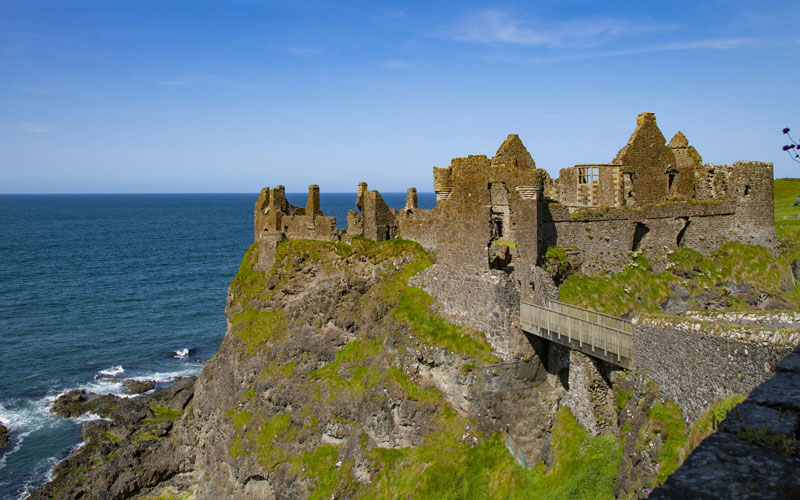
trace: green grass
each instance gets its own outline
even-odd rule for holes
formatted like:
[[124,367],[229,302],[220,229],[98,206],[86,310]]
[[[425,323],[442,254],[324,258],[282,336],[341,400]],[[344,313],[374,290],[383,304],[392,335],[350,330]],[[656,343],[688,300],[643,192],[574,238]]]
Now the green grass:
[[627,404],[627,403],[633,396],[633,389],[629,390],[619,390],[616,395],[615,402],[615,406],[618,413],[623,410]]
[[[793,280],[790,263],[800,256],[800,219],[793,216],[800,213],[800,207],[791,207],[800,192],[800,182],[776,180],[774,186],[776,232],[783,242],[782,254],[776,258],[764,247],[744,245],[738,242],[728,242],[707,257],[690,248],[677,248],[669,257],[674,266],[672,270],[654,274],[644,255],[635,254],[630,264],[620,272],[591,277],[580,274],[570,276],[559,288],[561,299],[568,303],[618,316],[626,314],[643,315],[657,315],[661,313],[660,306],[671,294],[669,284],[676,283],[690,290],[692,300],[708,289],[732,283],[750,285],[757,291],[779,296],[787,301],[792,308],[800,308],[800,284]],[[732,298],[730,310],[744,310],[752,308],[748,303]],[[548,248],[544,257],[559,259],[566,258],[557,248]],[[694,276],[690,279],[676,276],[675,271],[690,271]]]
[[666,403],[658,403],[648,411],[648,421],[653,432],[660,435],[662,444],[657,457],[659,466],[657,477],[660,485],[679,467],[686,455],[687,433],[681,410],[675,403],[670,401]]
[[566,264],[568,261],[568,256],[566,250],[568,248],[575,248],[573,247],[567,247],[551,246],[546,248],[544,255],[544,259],[554,259],[558,261],[562,264]]
[[[708,289],[729,284],[748,285],[758,291],[781,297],[800,308],[800,294],[792,279],[790,261],[784,256],[773,257],[764,247],[747,245],[737,242],[727,242],[707,257],[690,248],[678,248],[669,255],[673,269],[655,274],[645,255],[634,252],[631,263],[618,273],[607,273],[596,276],[576,274],[566,279],[559,289],[561,301],[616,316],[628,314],[641,315],[661,315],[660,305],[673,293],[670,288],[670,284],[679,284],[690,292],[691,301]],[[731,298],[731,310],[741,310],[751,308],[748,304]],[[691,272],[692,278],[685,278],[674,274],[681,271]]]
[[397,320],[407,323],[410,327],[412,332],[420,341],[441,347],[453,352],[477,359],[485,363],[493,363],[496,358],[491,347],[481,332],[464,328],[448,322],[432,310],[434,299],[423,290],[408,286],[399,295],[392,313]]
[[180,417],[184,410],[176,410],[168,408],[160,407],[151,407],[150,410],[154,416],[145,419],[145,421],[157,424],[175,420]]
[[355,339],[337,352],[336,357],[333,361],[309,373],[308,378],[313,381],[323,381],[328,388],[337,392],[344,390],[351,394],[363,394],[366,386],[365,381],[370,367],[366,361],[376,355],[382,346],[383,338],[379,337],[371,340]]
[[245,254],[238,270],[232,281],[230,288],[239,292],[234,302],[245,302],[256,298],[264,294],[267,290],[267,279],[264,273],[254,269],[254,266],[257,262],[257,256],[258,243],[254,243],[250,245]]
[[132,441],[135,442],[159,441],[165,438],[160,436],[151,430],[148,430],[137,434],[133,436]]
[[557,413],[552,442],[555,463],[549,471],[543,464],[529,470],[523,469],[511,456],[504,444],[502,434],[498,433],[483,439],[479,445],[473,446],[461,440],[467,421],[450,410],[445,410],[437,419],[442,429],[427,436],[420,447],[400,449],[372,449],[372,456],[382,467],[370,489],[362,493],[367,498],[506,499],[532,498],[573,500],[614,498],[614,485],[622,449],[613,435],[591,436],[577,422],[567,408],[563,408]]
[[632,312],[639,314],[645,313],[652,314],[660,313],[660,305],[671,293],[670,284],[681,281],[678,277],[666,272],[653,274],[651,266],[645,255],[635,253],[632,262],[618,273],[592,277],[581,274],[574,274],[567,278],[559,289],[561,301],[616,316],[621,316]]
[[800,252],[800,207],[792,207],[793,203],[798,200],[797,196],[800,195],[800,181],[796,181],[776,180],[774,186],[774,205],[775,225],[778,236],[786,240],[791,253],[790,258],[796,258]]
[[282,341],[285,337],[287,326],[282,311],[260,311],[248,308],[241,312],[234,314],[232,321],[232,329],[238,338],[242,341],[247,352],[251,355],[262,345],[267,341]]
[[354,490],[358,484],[352,476],[351,472],[354,462],[352,458],[336,466],[340,446],[324,444],[313,450],[301,453],[292,463],[295,473],[299,474],[304,477],[312,479],[313,485],[309,500],[324,500],[341,497],[344,492]]
[[699,416],[690,429],[687,445],[686,456],[709,435],[716,431],[718,426],[731,410],[745,399],[743,395],[734,395],[726,397],[722,400],[717,402],[710,407]]
[[296,428],[290,429],[290,415],[282,413],[276,414],[269,418],[262,415],[254,415],[249,412],[229,410],[225,415],[232,420],[232,424],[236,430],[236,436],[229,450],[230,456],[234,458],[254,456],[262,467],[269,470],[290,458],[277,441],[292,441],[296,434]]
[[492,240],[491,245],[505,245],[507,246],[511,249],[516,249],[516,244],[512,242],[508,241],[505,241],[499,240],[497,241],[493,241]]

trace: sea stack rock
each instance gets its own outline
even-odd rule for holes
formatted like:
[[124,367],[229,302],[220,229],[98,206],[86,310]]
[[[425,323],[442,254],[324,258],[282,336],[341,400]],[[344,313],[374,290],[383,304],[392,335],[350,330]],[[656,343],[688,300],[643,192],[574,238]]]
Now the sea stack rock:
[[0,450],[5,448],[9,442],[10,432],[8,428],[0,421]]
[[155,387],[155,381],[151,380],[143,380],[127,379],[122,382],[122,384],[126,389],[125,393],[129,395],[134,395],[141,394],[150,390]]

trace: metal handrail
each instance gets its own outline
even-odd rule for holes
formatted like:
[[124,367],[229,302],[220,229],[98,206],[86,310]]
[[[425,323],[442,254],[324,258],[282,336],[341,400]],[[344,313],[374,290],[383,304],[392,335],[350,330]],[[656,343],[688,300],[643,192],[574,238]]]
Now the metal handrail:
[[599,349],[606,356],[611,353],[619,358],[632,359],[633,339],[633,328],[631,323],[627,320],[576,306],[556,301],[549,301],[548,308],[521,300],[521,318],[524,328],[526,323],[536,327],[545,329],[550,333],[554,333],[567,338],[568,345],[576,342],[587,354],[596,354]]

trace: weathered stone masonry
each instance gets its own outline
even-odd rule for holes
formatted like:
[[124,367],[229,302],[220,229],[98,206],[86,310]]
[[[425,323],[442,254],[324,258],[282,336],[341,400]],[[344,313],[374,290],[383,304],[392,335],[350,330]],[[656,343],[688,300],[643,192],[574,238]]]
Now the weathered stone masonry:
[[[255,237],[267,255],[281,238],[304,238],[347,241],[356,236],[379,240],[400,237],[420,242],[426,250],[436,252],[439,265],[479,274],[489,271],[495,245],[511,246],[512,260],[509,267],[524,296],[536,295],[532,288],[534,271],[544,250],[550,246],[573,247],[587,274],[618,268],[627,261],[629,251],[646,250],[656,265],[663,260],[668,248],[687,246],[707,254],[729,240],[775,247],[772,198],[772,164],[759,162],[737,162],[732,165],[703,164],[701,156],[679,131],[667,145],[652,113],[642,113],[637,119],[637,128],[612,163],[580,165],[563,169],[555,182],[539,168],[517,135],[509,135],[492,158],[482,155],[455,158],[448,167],[433,169],[436,208],[429,210],[416,208],[416,188],[410,188],[404,210],[389,209],[378,191],[368,189],[367,183],[359,183],[356,203],[359,210],[348,213],[346,230],[337,233],[334,218],[324,216],[319,208],[319,187],[311,185],[306,208],[292,206],[286,199],[283,186],[262,190],[255,207]],[[260,264],[266,266],[271,260],[266,254]]]
[[[259,267],[265,270],[272,265],[277,244],[286,237],[346,242],[357,236],[381,241],[396,237],[417,241],[428,251],[436,252],[437,263],[412,281],[438,299],[443,311],[461,324],[481,330],[502,358],[509,361],[529,348],[519,330],[518,311],[520,297],[542,304],[559,296],[555,285],[540,265],[547,246],[572,247],[586,274],[618,268],[629,261],[629,251],[645,250],[655,267],[665,264],[668,251],[685,245],[707,255],[729,240],[774,247],[776,238],[773,225],[772,164],[757,162],[737,162],[732,165],[703,164],[699,154],[680,131],[667,143],[652,113],[639,114],[635,131],[611,163],[580,165],[563,169],[555,182],[536,164],[518,136],[509,135],[492,159],[482,154],[453,159],[448,167],[433,169],[436,208],[426,210],[417,208],[415,188],[409,189],[403,210],[390,209],[378,191],[368,189],[367,183],[359,183],[356,203],[359,210],[348,213],[346,230],[337,232],[334,217],[325,217],[319,208],[319,188],[312,184],[306,208],[289,205],[282,186],[263,189],[255,205],[255,238],[259,245]],[[679,330],[637,327],[637,366],[680,405],[688,419],[693,420],[704,405],[732,392],[747,392],[766,377],[780,355],[776,350]]]

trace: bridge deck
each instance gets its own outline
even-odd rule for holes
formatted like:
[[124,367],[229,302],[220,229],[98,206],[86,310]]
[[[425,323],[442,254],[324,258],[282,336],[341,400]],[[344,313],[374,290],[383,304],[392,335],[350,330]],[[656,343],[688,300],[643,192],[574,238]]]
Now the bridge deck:
[[521,300],[521,324],[523,331],[555,342],[627,369],[632,368],[633,332],[632,323],[623,319],[555,301],[549,303],[548,308]]

